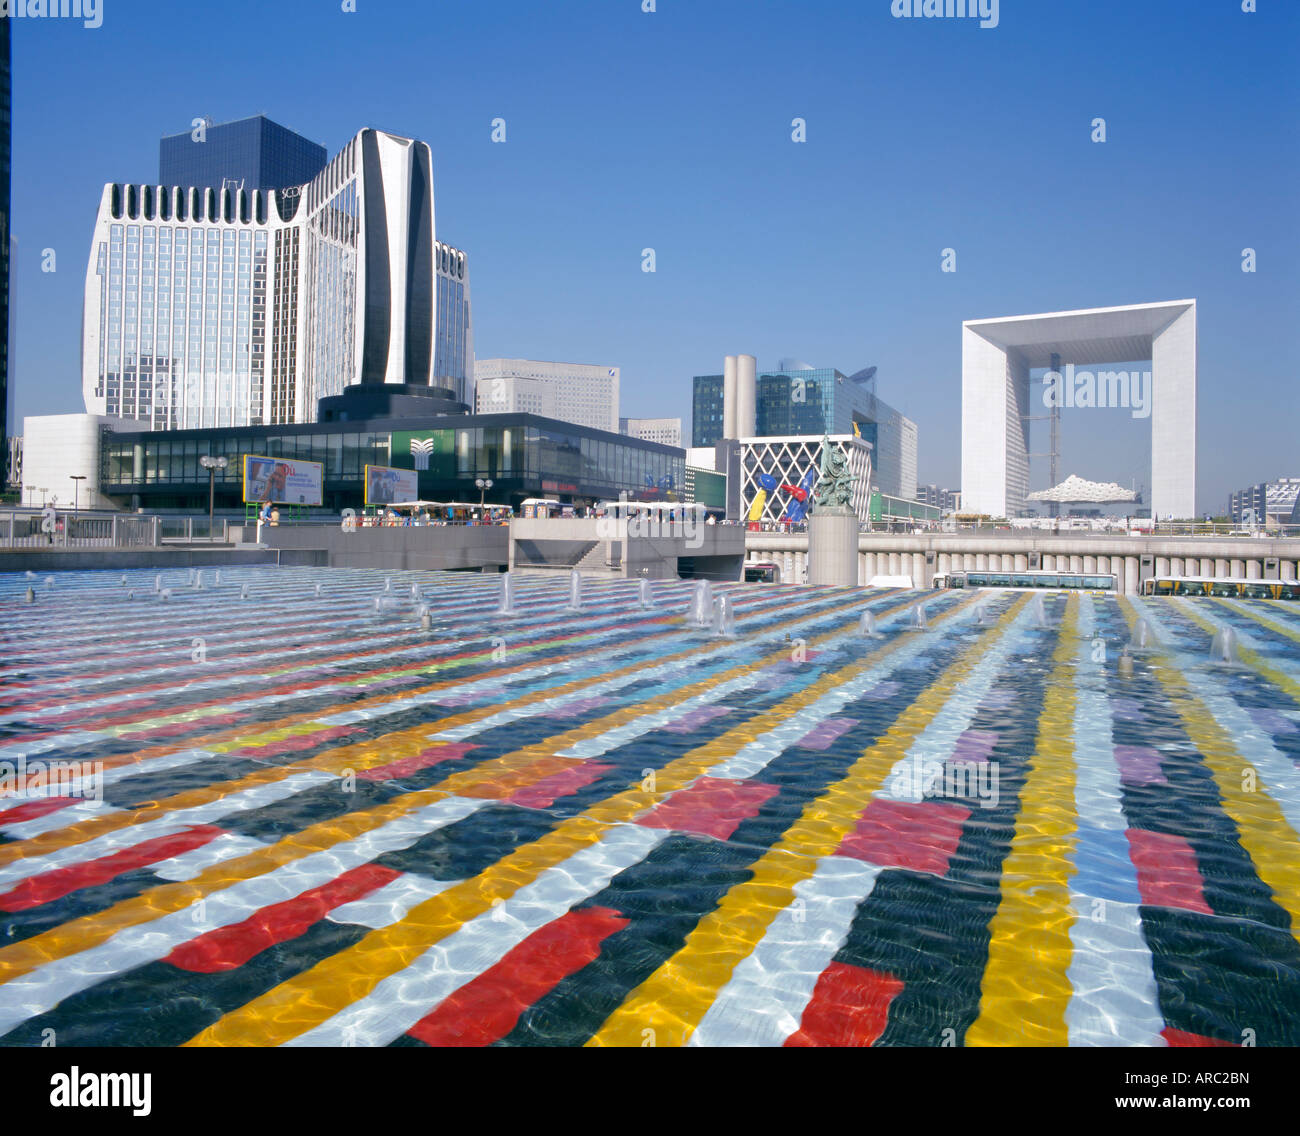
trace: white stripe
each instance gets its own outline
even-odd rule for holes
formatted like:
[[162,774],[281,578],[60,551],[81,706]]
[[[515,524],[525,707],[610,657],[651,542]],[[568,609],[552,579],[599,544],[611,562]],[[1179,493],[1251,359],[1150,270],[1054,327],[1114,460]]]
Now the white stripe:
[[[1142,929],[1138,903],[1091,895],[1081,890],[1078,869],[1081,856],[1101,856],[1104,850],[1088,846],[1089,829],[1120,834],[1128,827],[1121,804],[1124,789],[1114,757],[1112,717],[1101,664],[1092,660],[1091,640],[1095,629],[1095,600],[1083,598],[1079,622],[1080,641],[1075,672],[1076,696],[1073,748],[1075,771],[1076,838],[1071,856],[1073,871],[1069,887],[1075,918],[1069,929],[1074,952],[1067,973],[1073,991],[1065,1013],[1069,1044],[1081,1046],[1132,1047],[1163,1046],[1163,1022],[1151,953]],[[1136,871],[1130,858],[1106,857],[1107,887],[1139,897]]]
[[618,825],[598,842],[543,873],[504,902],[461,926],[458,930],[420,955],[412,964],[383,980],[367,995],[324,1022],[285,1043],[290,1046],[382,1046],[406,1031],[454,992],[492,966],[535,931],[563,915],[577,903],[603,889],[617,873],[645,858],[669,833],[634,825]]
[[462,882],[458,880],[445,881],[422,875],[408,872],[367,896],[334,909],[326,917],[332,921],[347,924],[356,924],[378,929],[401,921],[412,909],[428,899]]
[[795,900],[777,915],[753,951],[741,961],[720,991],[687,1043],[691,1046],[781,1046],[790,1035],[796,1032],[819,979],[846,940],[859,905],[871,894],[882,867],[839,856],[821,858],[813,875],[794,886]]
[[[0,885],[33,876],[52,869],[86,861],[159,837],[180,831],[192,825],[208,823],[234,812],[261,808],[319,784],[337,780],[333,774],[312,770],[292,775],[278,781],[226,796],[202,805],[175,811],[157,819],[136,824],[107,833],[99,837],[42,855],[25,858],[0,867]],[[10,833],[22,826],[13,826]]]
[[195,904],[142,925],[129,927],[98,946],[47,963],[0,987],[0,1035],[29,1018],[48,1011],[64,999],[114,975],[165,957],[176,947],[210,931],[244,921],[258,909],[293,898],[383,854],[409,846],[425,834],[460,820],[490,802],[450,797],[356,838],[209,895]]
[[96,819],[123,811],[96,799],[85,799],[63,808],[30,820],[6,825],[0,812],[0,825],[4,825],[4,833],[7,837],[22,840],[84,821]]
[[245,836],[232,833],[223,833],[201,847],[152,865],[149,869],[153,874],[168,880],[180,881],[194,878],[210,867],[223,861],[244,856],[268,847],[266,843]]

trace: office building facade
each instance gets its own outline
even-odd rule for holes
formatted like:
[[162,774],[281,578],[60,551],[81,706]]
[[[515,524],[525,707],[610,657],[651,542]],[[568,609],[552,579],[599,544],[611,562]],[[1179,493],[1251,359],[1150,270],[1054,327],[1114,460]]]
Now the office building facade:
[[1232,493],[1229,500],[1228,512],[1234,524],[1241,525],[1247,522],[1249,514],[1253,514],[1253,523],[1260,525],[1269,524],[1300,524],[1300,477],[1286,477],[1248,487]]
[[590,428],[618,433],[620,421],[618,412],[620,369],[614,366],[581,364],[521,359],[492,358],[474,360],[475,406],[478,413],[532,413]]
[[811,437],[855,435],[872,446],[872,474],[876,485],[889,495],[914,499],[917,486],[918,438],[916,424],[876,396],[873,381],[859,381],[835,369],[786,366],[779,370],[758,370],[752,356],[727,357],[722,375],[696,376],[693,381],[692,447],[710,447],[727,437],[748,438]]
[[944,488],[935,485],[923,485],[917,487],[916,500],[924,504],[937,508],[944,514],[954,513],[960,510],[961,491]]
[[135,420],[148,429],[220,428],[313,421],[318,402],[358,383],[441,387],[458,401],[467,401],[473,347],[467,257],[435,239],[431,153],[426,144],[369,129],[361,131],[309,183],[276,190],[107,184],[101,196],[86,278],[82,352],[83,392],[88,413]]
[[619,432],[625,435],[677,447],[681,447],[682,437],[682,423],[680,418],[619,418]]
[[188,187],[193,186],[253,190],[280,189],[305,185],[324,169],[327,161],[326,148],[261,115],[222,124],[206,123],[199,127],[160,139],[158,185]]

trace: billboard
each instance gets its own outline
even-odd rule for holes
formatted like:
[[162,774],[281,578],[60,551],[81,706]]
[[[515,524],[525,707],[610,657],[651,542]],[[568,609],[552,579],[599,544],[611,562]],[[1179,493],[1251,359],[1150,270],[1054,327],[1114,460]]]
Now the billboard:
[[365,491],[364,502],[366,506],[415,501],[419,499],[418,474],[415,470],[369,465],[365,465]]
[[312,505],[322,505],[323,463],[249,455],[245,455],[243,475],[244,502],[249,503],[262,503]]

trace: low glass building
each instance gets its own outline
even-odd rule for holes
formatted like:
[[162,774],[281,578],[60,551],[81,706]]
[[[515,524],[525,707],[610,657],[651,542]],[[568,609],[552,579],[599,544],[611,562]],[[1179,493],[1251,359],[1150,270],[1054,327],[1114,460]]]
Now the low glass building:
[[627,493],[629,499],[663,499],[666,492],[681,493],[685,483],[685,453],[681,449],[523,413],[509,414],[345,419],[293,425],[164,431],[104,432],[100,447],[100,492],[122,508],[207,510],[209,477],[198,458],[209,455],[229,459],[215,477],[216,508],[230,510],[242,506],[242,457],[248,454],[323,463],[323,508],[328,511],[363,507],[365,465],[416,470],[421,500],[479,501],[478,479],[492,479],[486,502],[516,505],[528,497],[544,497],[584,506]]

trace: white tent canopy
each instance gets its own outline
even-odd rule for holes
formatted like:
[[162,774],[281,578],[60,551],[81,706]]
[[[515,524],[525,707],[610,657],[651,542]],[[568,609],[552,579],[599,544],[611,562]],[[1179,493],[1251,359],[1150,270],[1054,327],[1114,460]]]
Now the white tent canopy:
[[1028,499],[1034,501],[1065,503],[1104,503],[1133,502],[1137,500],[1136,493],[1117,484],[1092,482],[1072,474],[1062,482],[1051,488],[1028,494]]

